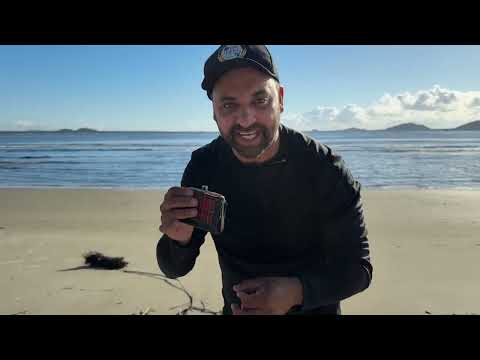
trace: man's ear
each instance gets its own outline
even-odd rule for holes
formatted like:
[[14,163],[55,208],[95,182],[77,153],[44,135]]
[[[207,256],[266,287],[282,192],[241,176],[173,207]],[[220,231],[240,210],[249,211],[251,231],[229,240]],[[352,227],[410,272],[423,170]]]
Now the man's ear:
[[279,93],[278,91],[279,98],[280,112],[283,113],[284,109],[284,87],[279,85]]
[[216,116],[215,111],[213,111],[213,118],[216,123],[218,123]]

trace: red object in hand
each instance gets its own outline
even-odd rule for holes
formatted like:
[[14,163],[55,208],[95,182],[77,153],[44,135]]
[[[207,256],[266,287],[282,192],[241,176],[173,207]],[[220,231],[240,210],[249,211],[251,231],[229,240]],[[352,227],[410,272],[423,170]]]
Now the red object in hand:
[[193,218],[183,220],[181,221],[188,224],[207,231],[209,231],[213,234],[218,234],[223,232],[227,203],[224,196],[214,192],[208,191],[208,187],[204,186],[203,189],[191,188],[194,192],[194,197],[198,200],[197,216]]

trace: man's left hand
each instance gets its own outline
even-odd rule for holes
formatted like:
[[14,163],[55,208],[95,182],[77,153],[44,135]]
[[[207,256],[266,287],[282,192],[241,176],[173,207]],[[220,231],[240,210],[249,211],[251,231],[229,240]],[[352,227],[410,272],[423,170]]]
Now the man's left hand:
[[303,302],[303,287],[301,282],[298,278],[292,277],[263,277],[259,278],[246,280],[234,286],[233,289],[241,301],[241,307],[233,303],[232,310],[234,315],[285,315],[294,305],[301,305]]

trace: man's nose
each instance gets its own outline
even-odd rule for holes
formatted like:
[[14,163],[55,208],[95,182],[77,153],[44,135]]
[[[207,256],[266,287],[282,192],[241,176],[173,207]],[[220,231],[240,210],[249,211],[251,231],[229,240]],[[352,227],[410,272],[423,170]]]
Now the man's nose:
[[250,106],[246,106],[241,108],[238,118],[238,124],[242,126],[243,128],[247,128],[256,122],[256,115],[254,109],[253,110]]

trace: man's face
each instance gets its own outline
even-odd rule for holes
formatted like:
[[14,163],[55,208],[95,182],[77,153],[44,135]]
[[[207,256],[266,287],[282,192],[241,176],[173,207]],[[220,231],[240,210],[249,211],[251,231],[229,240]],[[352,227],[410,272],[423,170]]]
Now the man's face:
[[230,71],[218,80],[212,92],[214,116],[221,135],[240,157],[248,160],[257,159],[267,153],[278,140],[278,132],[280,121],[280,115],[283,111],[283,89],[275,80],[252,68],[247,67]]

